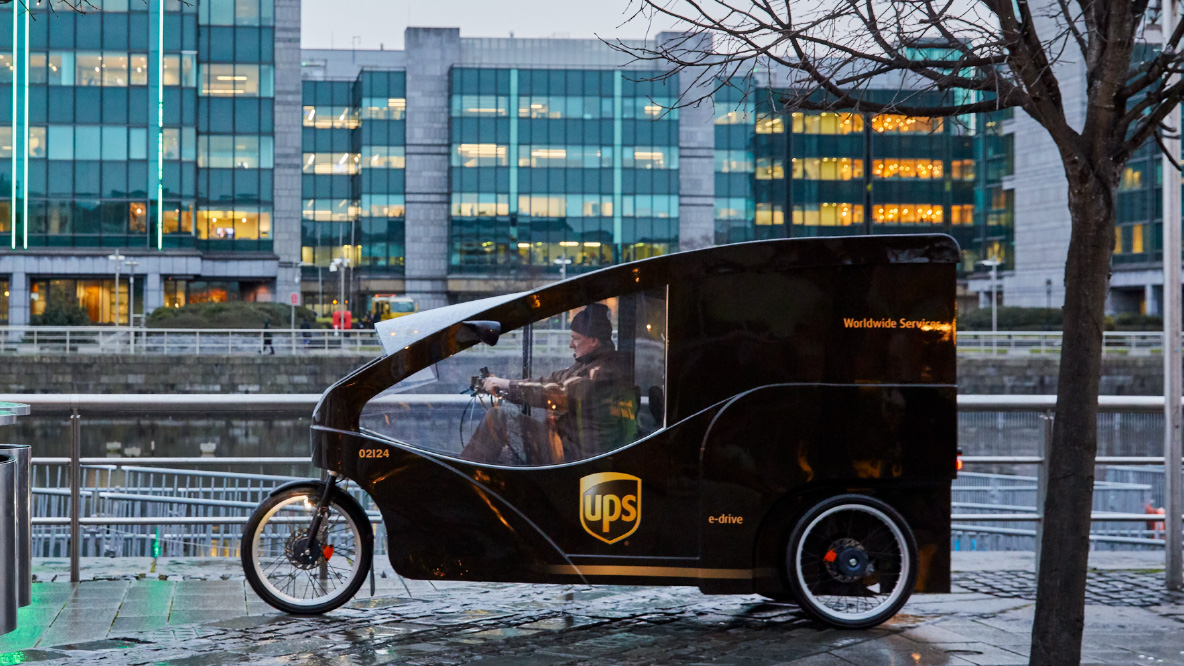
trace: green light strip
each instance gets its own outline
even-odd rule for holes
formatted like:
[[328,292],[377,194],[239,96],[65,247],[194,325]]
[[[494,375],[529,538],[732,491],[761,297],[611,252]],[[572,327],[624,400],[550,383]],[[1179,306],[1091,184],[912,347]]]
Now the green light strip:
[[[17,246],[16,199],[16,191],[17,153],[14,146],[11,154],[12,166],[10,209],[11,248],[15,250]],[[17,134],[17,88],[14,81],[12,92],[11,136],[14,142]],[[17,56],[18,30],[17,4],[12,4],[13,20],[12,45],[12,57],[14,64]]]
[[158,75],[157,79],[158,143],[157,184],[157,202],[158,206],[157,225],[157,250],[162,249],[163,245],[163,130],[164,126],[163,109],[163,68],[164,46],[164,18],[165,4],[164,0],[159,0],[158,7],[159,22],[158,37]]
[[[23,242],[23,248],[28,249],[28,231],[29,227],[28,204],[28,170],[29,162],[28,157],[30,128],[29,117],[29,58],[30,28],[29,24],[31,11],[26,7],[25,15],[24,38],[23,88],[24,104],[24,110],[22,121],[24,127],[23,140],[21,147],[21,157],[23,164],[23,174],[21,184],[23,190],[22,204],[23,212],[22,216]],[[14,156],[16,151],[15,135],[14,137]]]
[[622,74],[619,70],[613,72],[613,154],[612,158],[613,178],[613,242],[615,250],[618,254],[616,259],[619,264],[621,260],[622,218],[622,116],[622,87]]
[[519,175],[518,164],[519,141],[518,84],[518,69],[510,69],[510,99],[508,111],[510,116],[509,161],[510,172],[509,189],[509,211],[512,215],[518,213],[518,196],[519,186],[518,179]]

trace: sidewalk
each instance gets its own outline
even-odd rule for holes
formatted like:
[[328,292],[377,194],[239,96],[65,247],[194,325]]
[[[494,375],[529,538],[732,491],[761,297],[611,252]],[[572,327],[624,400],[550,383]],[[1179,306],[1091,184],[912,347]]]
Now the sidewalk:
[[[368,584],[348,606],[323,617],[299,618],[278,613],[260,601],[244,583],[236,560],[87,559],[83,565],[84,583],[70,585],[64,560],[37,561],[34,605],[21,610],[19,631],[0,637],[0,664],[32,663],[217,665],[222,664],[461,664],[672,663],[841,665],[854,664],[1026,664],[1034,593],[1030,553],[955,553],[955,592],[945,595],[916,595],[892,622],[869,631],[835,631],[805,620],[793,605],[770,603],[756,596],[705,596],[693,588],[606,587],[448,583],[403,580],[381,567],[371,597]],[[1093,559],[1083,664],[1184,664],[1184,595],[1162,591],[1162,553],[1096,553]]]

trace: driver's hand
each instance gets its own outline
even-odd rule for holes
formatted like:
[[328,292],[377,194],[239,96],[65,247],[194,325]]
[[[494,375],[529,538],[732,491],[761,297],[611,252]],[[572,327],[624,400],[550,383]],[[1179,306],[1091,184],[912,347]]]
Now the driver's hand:
[[484,379],[482,387],[485,392],[492,395],[503,392],[509,388],[509,380],[491,376]]

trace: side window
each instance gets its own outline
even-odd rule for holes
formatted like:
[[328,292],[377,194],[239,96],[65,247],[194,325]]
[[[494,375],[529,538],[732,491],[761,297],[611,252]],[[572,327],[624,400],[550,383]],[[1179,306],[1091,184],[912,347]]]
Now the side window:
[[[495,347],[478,345],[452,357],[386,391],[366,405],[362,415],[362,428],[416,447],[477,462],[502,465],[542,466],[573,462],[610,452],[650,435],[665,426],[666,288],[591,303],[503,334]],[[491,377],[482,383],[489,392],[468,396],[465,392],[485,368]]]

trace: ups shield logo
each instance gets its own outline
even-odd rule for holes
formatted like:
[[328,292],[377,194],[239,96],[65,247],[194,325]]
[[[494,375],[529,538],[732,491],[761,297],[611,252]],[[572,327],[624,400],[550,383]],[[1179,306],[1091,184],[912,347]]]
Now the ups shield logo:
[[641,479],[628,474],[607,472],[584,476],[580,481],[580,520],[585,530],[594,537],[609,544],[622,540],[634,533],[640,524],[641,512]]

